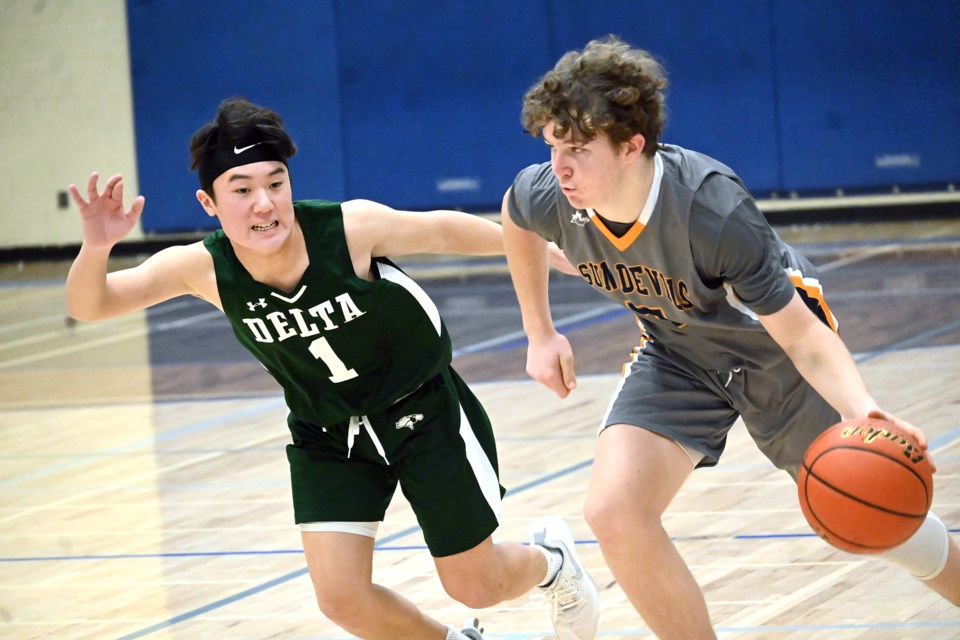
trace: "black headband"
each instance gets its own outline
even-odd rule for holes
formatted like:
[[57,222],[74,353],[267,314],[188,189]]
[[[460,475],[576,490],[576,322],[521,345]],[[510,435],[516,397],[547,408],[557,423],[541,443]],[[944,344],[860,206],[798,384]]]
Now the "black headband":
[[234,167],[262,161],[278,161],[287,166],[287,160],[274,145],[268,142],[263,141],[250,144],[229,146],[218,146],[205,157],[198,167],[198,176],[201,188],[205,188],[212,184],[214,180],[228,170]]

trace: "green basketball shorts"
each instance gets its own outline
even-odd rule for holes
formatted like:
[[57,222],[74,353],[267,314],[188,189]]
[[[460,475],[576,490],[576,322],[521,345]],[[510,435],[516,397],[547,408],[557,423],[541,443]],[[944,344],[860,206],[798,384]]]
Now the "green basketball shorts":
[[324,427],[289,416],[287,422],[294,437],[287,449],[296,522],[381,522],[398,484],[412,507],[432,556],[442,557],[469,550],[491,535],[499,525],[504,488],[499,484],[496,446],[491,425],[482,405],[451,367],[385,410]]

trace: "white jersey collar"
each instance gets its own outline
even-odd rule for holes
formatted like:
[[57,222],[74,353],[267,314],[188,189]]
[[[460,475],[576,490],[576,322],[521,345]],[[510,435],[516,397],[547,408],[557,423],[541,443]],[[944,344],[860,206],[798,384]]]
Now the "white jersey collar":
[[[659,194],[664,172],[663,163],[660,152],[658,150],[653,157],[654,171],[653,178],[648,196],[639,216],[637,222],[645,227],[652,215],[659,197]],[[586,209],[588,214],[592,219],[596,214],[595,210],[591,209]]]
[[662,158],[658,150],[654,156],[654,173],[649,195],[638,219],[641,224],[646,225],[652,215],[658,200],[664,171]]

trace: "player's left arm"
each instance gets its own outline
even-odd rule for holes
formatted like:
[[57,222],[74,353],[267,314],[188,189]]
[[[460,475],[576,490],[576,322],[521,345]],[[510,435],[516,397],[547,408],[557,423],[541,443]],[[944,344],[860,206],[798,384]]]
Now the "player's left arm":
[[759,320],[769,334],[784,350],[804,378],[845,418],[872,417],[890,421],[913,435],[924,449],[928,446],[926,440],[920,429],[880,408],[870,392],[852,356],[840,337],[811,312],[798,294],[794,293],[789,303],[777,312],[759,316]]
[[365,200],[352,200],[341,204],[350,245],[368,249],[371,256],[396,256],[423,253],[441,253],[475,255],[503,255],[504,249],[500,225],[479,216],[460,212],[443,210],[416,212],[397,210],[376,202]]
[[[383,204],[367,200],[352,200],[341,204],[351,253],[355,250],[371,256],[395,256],[421,254],[504,255],[502,225],[480,216],[451,210],[438,210],[418,212],[397,210]],[[549,256],[551,266],[566,274],[578,274],[558,246],[550,243]]]

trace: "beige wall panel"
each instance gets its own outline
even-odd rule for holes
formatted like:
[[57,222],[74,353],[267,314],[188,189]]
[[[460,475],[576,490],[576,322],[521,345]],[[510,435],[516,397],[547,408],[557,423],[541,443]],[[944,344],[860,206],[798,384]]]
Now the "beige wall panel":
[[[58,209],[58,194],[72,182],[82,186],[93,169],[106,176],[119,172],[125,174],[128,204],[137,191],[132,100],[125,1],[121,0],[4,0],[0,14],[0,135],[3,152],[0,157],[0,248],[61,246],[80,243],[81,237],[77,213],[72,201],[68,209]],[[128,239],[143,239],[139,228]]]

